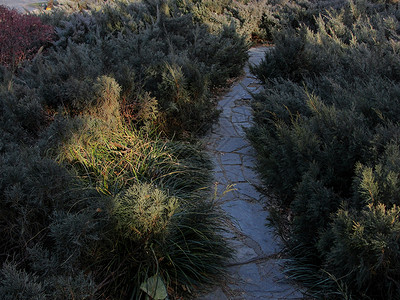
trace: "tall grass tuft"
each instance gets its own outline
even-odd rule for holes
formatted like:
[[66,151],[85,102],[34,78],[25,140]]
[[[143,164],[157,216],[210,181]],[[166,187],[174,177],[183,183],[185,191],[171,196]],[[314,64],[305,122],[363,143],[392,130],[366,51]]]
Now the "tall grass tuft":
[[73,134],[62,146],[57,160],[83,179],[87,183],[109,198],[103,237],[98,243],[94,243],[87,254],[87,260],[100,282],[99,290],[106,294],[111,294],[118,299],[135,298],[146,293],[147,288],[140,288],[157,278],[167,288],[176,293],[192,291],[194,286],[212,282],[213,278],[224,272],[223,263],[230,255],[230,251],[221,235],[223,228],[224,214],[213,202],[210,187],[210,160],[196,146],[180,142],[165,141],[151,133],[132,129],[122,124],[111,129],[104,120],[88,117],[82,117],[84,126]]

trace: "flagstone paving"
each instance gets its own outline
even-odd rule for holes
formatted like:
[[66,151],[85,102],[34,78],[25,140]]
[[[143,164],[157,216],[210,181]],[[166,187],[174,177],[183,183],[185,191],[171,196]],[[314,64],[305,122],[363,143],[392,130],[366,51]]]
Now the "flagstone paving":
[[[219,200],[222,207],[231,218],[226,237],[233,248],[237,251],[236,255],[228,265],[228,277],[216,288],[207,294],[197,298],[198,300],[255,299],[304,299],[300,288],[289,282],[281,270],[284,260],[281,256],[282,244],[272,228],[266,226],[269,213],[264,208],[264,198],[255,188],[260,182],[257,175],[253,169],[255,164],[255,153],[246,137],[244,128],[250,127],[252,123],[252,113],[250,105],[251,93],[257,92],[261,87],[257,79],[250,74],[248,65],[245,69],[246,75],[241,81],[235,84],[219,103],[221,114],[218,122],[204,141],[207,149],[214,161],[215,180],[218,185],[219,191],[223,191],[228,185],[234,184],[235,190],[228,193]],[[249,64],[258,64],[262,59],[267,48],[260,47],[249,49]]]

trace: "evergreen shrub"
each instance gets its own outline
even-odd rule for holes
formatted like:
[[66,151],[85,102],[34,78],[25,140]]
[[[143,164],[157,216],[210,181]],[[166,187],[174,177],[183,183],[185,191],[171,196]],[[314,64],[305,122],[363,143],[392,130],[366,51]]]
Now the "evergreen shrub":
[[118,299],[154,297],[152,287],[158,281],[171,298],[179,298],[205,283],[213,283],[215,277],[224,272],[223,265],[231,253],[221,235],[225,215],[212,201],[210,160],[195,142],[171,141],[166,136],[191,137],[205,130],[217,114],[212,90],[226,85],[228,79],[239,75],[247,57],[247,42],[229,25],[217,33],[211,33],[205,25],[197,23],[180,9],[176,1],[126,1],[105,3],[101,1],[59,1],[57,8],[40,16],[43,23],[54,29],[53,40],[46,51],[39,51],[40,45],[34,44],[28,60],[16,71],[0,65],[0,163],[2,170],[0,177],[0,298],[11,299]]
[[[205,132],[217,114],[211,90],[226,85],[228,79],[240,75],[247,58],[247,44],[244,38],[238,35],[233,27],[227,27],[215,34],[210,33],[205,25],[194,22],[192,16],[181,12],[174,1],[117,2],[99,6],[93,2],[96,10],[73,11],[66,1],[60,1],[54,14],[43,18],[55,27],[56,35],[53,49],[45,56],[40,57],[20,75],[30,86],[38,89],[46,104],[53,109],[65,106],[75,115],[85,110],[92,101],[96,80],[103,75],[114,78],[121,87],[121,99],[126,107],[130,107],[138,124],[144,120],[137,120],[139,115],[148,123],[151,119],[139,107],[150,107],[152,111],[158,111],[153,123],[169,135],[184,136],[197,134]],[[142,103],[145,99],[152,103]]]
[[398,234],[398,166],[400,157],[398,152],[399,92],[400,80],[398,71],[400,66],[398,51],[400,36],[400,25],[397,5],[363,1],[350,1],[336,5],[327,10],[321,10],[314,23],[300,22],[298,26],[284,27],[274,32],[276,46],[268,51],[263,62],[252,70],[265,84],[264,91],[255,96],[254,109],[255,126],[249,130],[248,135],[258,152],[258,169],[269,191],[277,200],[279,211],[285,211],[289,216],[289,235],[288,246],[294,257],[294,266],[290,268],[292,276],[303,281],[310,289],[311,294],[319,298],[398,299],[400,290],[399,286],[398,261],[400,256]]

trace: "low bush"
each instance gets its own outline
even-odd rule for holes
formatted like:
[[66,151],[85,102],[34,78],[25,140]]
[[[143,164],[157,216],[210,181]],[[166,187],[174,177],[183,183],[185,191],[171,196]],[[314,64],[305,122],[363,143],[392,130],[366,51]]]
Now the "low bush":
[[[1,215],[2,257],[3,266],[0,289],[2,296],[13,298],[22,289],[27,292],[20,297],[28,298],[36,292],[38,299],[47,297],[62,298],[72,295],[79,298],[102,297],[109,296],[118,299],[129,297],[139,298],[152,292],[140,286],[148,284],[156,275],[171,295],[192,291],[193,287],[211,281],[213,277],[222,273],[224,260],[231,255],[225,242],[220,235],[224,219],[223,214],[210,200],[213,196],[209,188],[211,163],[207,157],[194,145],[152,138],[147,131],[139,132],[124,126],[122,120],[92,113],[72,119],[66,116],[60,116],[40,133],[40,139],[14,140],[14,146],[8,145],[2,149],[1,162],[3,173],[0,186],[2,205]],[[14,125],[15,131],[8,127],[10,134],[18,133],[19,127]],[[29,150],[28,145],[33,142],[34,149]],[[109,110],[108,114],[114,116],[114,110]]]
[[253,68],[253,72],[265,83],[265,90],[255,97],[254,109],[255,125],[248,134],[258,152],[260,173],[269,190],[278,200],[281,211],[286,211],[291,219],[288,245],[295,258],[295,267],[290,268],[292,277],[303,280],[315,297],[367,299],[398,299],[400,275],[396,271],[399,257],[398,230],[398,146],[399,72],[400,63],[397,51],[400,31],[397,5],[356,1],[324,11],[315,19],[315,24],[299,24],[298,29],[287,27],[275,32],[276,47],[267,52],[262,65]]
[[[65,106],[75,115],[85,110],[90,103],[94,102],[93,97],[96,79],[104,75],[114,78],[121,87],[120,102],[130,109],[134,123],[140,125],[140,116],[171,136],[184,137],[204,133],[217,114],[211,90],[226,85],[228,79],[240,75],[247,58],[247,45],[244,39],[238,35],[233,27],[226,27],[216,34],[211,34],[203,24],[196,24],[190,15],[181,13],[173,2],[152,1],[142,2],[118,2],[97,6],[97,10],[70,12],[69,4],[60,1],[57,12],[44,18],[55,27],[57,33],[53,49],[46,55],[35,60],[32,65],[25,69],[21,77],[31,88],[37,88],[46,105],[53,109]],[[152,119],[142,108],[146,108],[156,113]]]
[[11,299],[88,299],[99,298],[116,299],[156,297],[178,298],[190,293],[201,284],[209,283],[224,272],[223,264],[232,254],[221,234],[224,215],[214,202],[211,187],[211,161],[196,142],[170,141],[167,136],[192,137],[205,130],[217,113],[211,90],[225,85],[229,78],[239,75],[247,57],[247,43],[235,31],[234,27],[227,27],[217,34],[211,34],[205,25],[195,23],[190,15],[183,14],[173,2],[153,1],[112,2],[107,5],[102,1],[59,1],[58,8],[40,16],[43,24],[50,24],[55,31],[54,39],[46,51],[30,57],[16,72],[3,62],[0,68],[0,163],[3,172],[0,176],[0,298]]
[[14,70],[25,60],[33,58],[41,48],[48,45],[52,41],[54,30],[51,26],[42,23],[39,17],[31,15],[22,15],[15,10],[10,9],[3,5],[0,5],[0,58],[0,64],[5,65]]

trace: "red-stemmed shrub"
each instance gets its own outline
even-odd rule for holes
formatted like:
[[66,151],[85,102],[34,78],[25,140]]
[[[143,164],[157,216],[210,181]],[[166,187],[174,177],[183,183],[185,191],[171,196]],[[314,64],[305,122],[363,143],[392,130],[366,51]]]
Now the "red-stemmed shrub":
[[40,48],[51,41],[54,30],[52,26],[43,24],[38,16],[20,14],[17,10],[0,5],[0,64],[15,69],[22,61],[33,58]]

